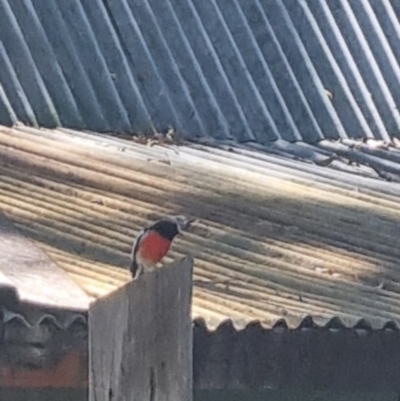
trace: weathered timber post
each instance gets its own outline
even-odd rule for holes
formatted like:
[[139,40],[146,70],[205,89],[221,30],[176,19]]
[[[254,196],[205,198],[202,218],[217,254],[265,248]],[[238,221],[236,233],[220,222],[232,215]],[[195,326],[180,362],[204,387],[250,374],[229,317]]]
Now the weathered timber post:
[[192,401],[192,332],[191,311],[193,258],[187,258],[184,260],[143,275],[107,297],[95,302],[89,311],[89,401]]

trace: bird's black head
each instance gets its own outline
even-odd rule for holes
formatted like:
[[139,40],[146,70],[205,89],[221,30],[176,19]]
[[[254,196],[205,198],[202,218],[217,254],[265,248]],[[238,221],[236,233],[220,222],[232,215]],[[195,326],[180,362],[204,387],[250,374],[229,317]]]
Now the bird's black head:
[[180,233],[180,231],[177,223],[173,221],[167,220],[161,220],[153,225],[150,229],[154,230],[163,237],[171,241]]

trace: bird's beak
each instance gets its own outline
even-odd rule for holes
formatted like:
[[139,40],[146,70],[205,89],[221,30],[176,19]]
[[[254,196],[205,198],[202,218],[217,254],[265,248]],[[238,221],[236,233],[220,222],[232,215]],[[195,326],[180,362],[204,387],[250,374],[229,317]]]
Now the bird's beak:
[[190,229],[192,224],[196,222],[198,220],[194,218],[192,219],[187,220],[186,225],[186,230]]
[[183,225],[182,229],[180,233],[182,235],[184,235],[184,232],[182,231],[185,231],[189,229],[190,229],[191,225],[198,220],[196,219],[189,219],[185,221]]

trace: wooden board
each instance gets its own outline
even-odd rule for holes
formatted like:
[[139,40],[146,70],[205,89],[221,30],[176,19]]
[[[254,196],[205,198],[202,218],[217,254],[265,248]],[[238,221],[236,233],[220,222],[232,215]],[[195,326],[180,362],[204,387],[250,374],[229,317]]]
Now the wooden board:
[[156,401],[190,401],[192,397],[192,332],[191,309],[193,260],[189,258],[143,275],[137,280],[131,282],[111,295],[96,302],[89,311],[89,384],[91,401],[143,400]]

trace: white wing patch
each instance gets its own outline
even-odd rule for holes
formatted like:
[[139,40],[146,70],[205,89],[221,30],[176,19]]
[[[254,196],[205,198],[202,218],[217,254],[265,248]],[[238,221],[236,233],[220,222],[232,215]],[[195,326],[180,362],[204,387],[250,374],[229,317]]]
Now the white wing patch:
[[141,275],[143,268],[137,258],[137,254],[141,240],[142,240],[148,230],[148,228],[146,228],[139,232],[139,233],[136,237],[133,243],[131,253],[131,259],[130,270],[133,278],[136,278]]
[[133,243],[131,252],[131,256],[132,260],[134,259],[138,250],[138,246],[144,234],[146,233],[147,229],[142,229],[136,237]]

